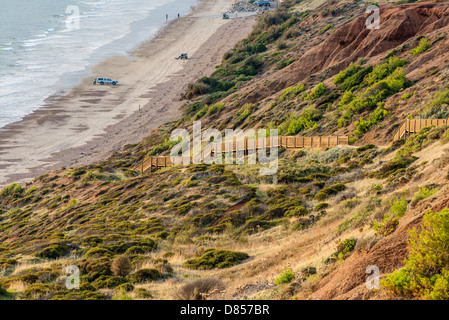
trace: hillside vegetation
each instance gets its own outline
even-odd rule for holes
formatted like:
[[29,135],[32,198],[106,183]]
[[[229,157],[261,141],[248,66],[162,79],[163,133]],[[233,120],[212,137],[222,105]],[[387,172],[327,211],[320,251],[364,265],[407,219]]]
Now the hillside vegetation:
[[[365,7],[371,3],[359,1],[330,1],[308,11],[309,0],[286,0],[278,9],[260,14],[251,34],[226,54],[214,73],[187,85],[180,119],[162,126],[138,144],[128,145],[101,163],[52,171],[23,186],[13,184],[0,191],[0,299],[356,299],[445,299],[449,296],[447,246],[449,155],[449,126],[427,127],[394,143],[392,136],[406,118],[447,118],[449,114],[448,4],[431,2],[381,4],[382,25],[378,31],[365,29]],[[203,129],[278,129],[281,135],[349,135],[352,146],[321,149],[280,149],[278,170],[275,176],[259,175],[259,165],[203,164],[170,167],[142,175],[132,169],[149,155],[167,155],[176,142],[170,140],[170,133],[178,127],[192,131],[193,121],[201,121]],[[76,290],[66,289],[63,268],[69,265],[79,266],[82,285]],[[382,280],[379,290],[366,289],[367,267],[372,265],[379,267]]]

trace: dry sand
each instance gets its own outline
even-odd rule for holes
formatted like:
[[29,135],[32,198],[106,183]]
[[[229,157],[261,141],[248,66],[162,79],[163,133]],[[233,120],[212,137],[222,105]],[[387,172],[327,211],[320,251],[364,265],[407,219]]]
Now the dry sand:
[[[153,40],[143,44],[133,52],[131,57],[112,57],[92,68],[92,77],[82,80],[80,84],[61,96],[48,97],[46,106],[27,116],[22,120],[0,129],[0,186],[4,186],[12,182],[24,183],[47,171],[59,168],[84,165],[107,158],[113,151],[120,150],[125,144],[138,142],[163,123],[175,120],[180,116],[179,107],[181,106],[180,95],[185,91],[187,84],[202,76],[208,75],[214,71],[214,66],[220,63],[224,53],[251,31],[255,16],[248,16],[223,20],[221,14],[229,9],[231,3],[214,0],[204,0],[187,16],[171,21]],[[119,80],[119,86],[108,86],[92,85],[92,79],[98,76],[106,76]],[[186,61],[174,60],[182,52],[188,52],[190,60]]]

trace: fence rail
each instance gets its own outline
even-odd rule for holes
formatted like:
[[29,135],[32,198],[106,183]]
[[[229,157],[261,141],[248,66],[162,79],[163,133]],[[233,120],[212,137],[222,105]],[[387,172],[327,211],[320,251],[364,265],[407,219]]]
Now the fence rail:
[[[213,154],[215,152],[221,153],[228,152],[242,152],[247,153],[250,151],[255,151],[260,149],[273,147],[296,148],[304,148],[335,147],[339,145],[349,145],[349,136],[319,136],[305,137],[281,136],[276,139],[272,137],[257,139],[250,139],[243,141],[231,142],[227,144],[225,142],[213,144],[213,143],[207,145],[201,153],[195,156],[195,158],[200,158],[201,162],[205,157],[205,156]],[[175,162],[175,164],[169,156],[150,156],[134,168],[133,170],[142,172],[153,171],[164,167],[168,167],[184,163],[193,163],[194,157],[177,157]]]
[[449,118],[447,119],[406,119],[395,134],[393,138],[394,141],[396,141],[403,138],[407,133],[415,133],[419,131],[423,128],[431,126],[438,126],[445,125],[449,123]]
[[[250,151],[255,151],[264,148],[276,147],[293,148],[318,148],[335,147],[341,145],[349,145],[349,136],[317,136],[307,137],[281,136],[274,138],[249,139],[244,141],[240,141],[228,143],[225,142],[213,144],[213,143],[207,145],[202,152],[193,157],[177,157],[174,164],[170,157],[166,156],[151,156],[147,158],[132,170],[144,172],[156,170],[160,168],[173,166],[183,163],[192,163],[198,158],[202,161],[206,155],[211,155],[215,152],[221,153],[228,152],[243,152],[247,154]],[[406,119],[394,135],[393,142],[401,139],[408,134],[415,133],[428,126],[440,126],[449,124],[449,118],[445,119]]]

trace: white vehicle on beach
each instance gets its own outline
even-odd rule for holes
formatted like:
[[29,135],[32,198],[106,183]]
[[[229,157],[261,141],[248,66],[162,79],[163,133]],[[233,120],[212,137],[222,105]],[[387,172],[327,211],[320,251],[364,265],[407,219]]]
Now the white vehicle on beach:
[[108,84],[117,85],[118,83],[118,81],[117,80],[113,80],[109,78],[99,78],[101,77],[94,79],[93,83],[94,85],[98,83],[101,85]]

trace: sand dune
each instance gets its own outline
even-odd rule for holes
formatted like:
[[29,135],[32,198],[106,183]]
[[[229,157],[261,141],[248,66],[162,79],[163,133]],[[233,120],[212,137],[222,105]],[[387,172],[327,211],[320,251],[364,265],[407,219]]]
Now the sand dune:
[[[188,83],[202,76],[213,72],[214,66],[220,62],[225,51],[250,32],[254,16],[234,18],[223,20],[220,15],[227,10],[231,3],[207,0],[200,3],[188,16],[171,21],[153,40],[143,44],[129,57],[112,57],[92,68],[92,77],[82,80],[80,84],[65,94],[48,98],[47,105],[21,120],[0,130],[0,186],[15,182],[27,181],[49,170],[64,167],[87,164],[104,158],[128,143],[136,143],[164,122],[174,120],[179,116],[180,96]],[[107,76],[119,80],[120,86],[93,86],[92,79],[96,76]],[[192,59],[186,61],[174,60],[181,52],[187,52]]]

